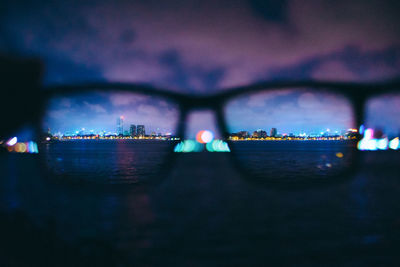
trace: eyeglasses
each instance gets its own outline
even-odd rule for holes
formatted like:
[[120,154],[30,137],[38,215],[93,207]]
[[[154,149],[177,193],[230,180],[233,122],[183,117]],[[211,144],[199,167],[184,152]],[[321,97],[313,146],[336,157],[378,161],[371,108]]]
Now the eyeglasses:
[[[345,179],[356,168],[358,153],[357,145],[369,149],[372,141],[377,149],[398,149],[398,137],[400,133],[400,85],[398,81],[382,83],[366,84],[304,81],[300,82],[284,82],[260,83],[249,86],[233,88],[208,96],[187,95],[138,84],[107,83],[48,87],[42,93],[42,109],[37,121],[37,128],[40,150],[46,169],[55,177],[62,181],[83,183],[87,182],[111,184],[150,183],[161,180],[166,168],[173,166],[172,162],[177,155],[174,151],[181,151],[199,143],[184,140],[187,116],[192,110],[209,109],[215,113],[222,139],[215,141],[211,132],[201,132],[199,141],[213,151],[222,145],[230,154],[234,165],[249,181],[263,184],[305,185],[335,182]],[[360,142],[366,129],[366,136]]]

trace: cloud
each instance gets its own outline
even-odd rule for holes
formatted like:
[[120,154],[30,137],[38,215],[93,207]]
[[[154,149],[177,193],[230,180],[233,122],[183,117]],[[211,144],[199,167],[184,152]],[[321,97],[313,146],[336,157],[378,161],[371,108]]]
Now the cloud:
[[99,104],[92,104],[86,101],[82,102],[84,103],[85,107],[89,108],[92,111],[99,113],[105,113],[107,112],[105,108]]
[[268,91],[262,92],[255,94],[250,94],[246,103],[246,106],[251,108],[264,107],[269,103],[274,106],[274,99],[292,94],[294,90],[276,90],[274,91]]
[[71,106],[71,100],[68,98],[64,98],[60,100],[60,107],[70,108]]
[[299,107],[305,109],[313,108],[314,109],[320,107],[320,103],[316,98],[314,94],[309,92],[305,92],[307,93],[303,93],[298,97],[297,102]]
[[[113,81],[145,82],[167,87],[202,92],[215,88],[241,85],[263,79],[282,77],[280,72],[287,72],[286,78],[294,76],[354,80],[387,78],[399,73],[399,17],[400,8],[398,2],[389,0],[353,1],[340,0],[334,1],[303,0],[269,1],[263,3],[259,1],[209,1],[170,1],[166,3],[151,1],[125,1],[117,3],[99,0],[95,5],[87,6],[79,2],[65,3],[31,6],[29,12],[16,9],[8,11],[3,24],[8,39],[15,49],[25,54],[34,54],[44,57],[51,68],[46,79],[50,82],[82,79],[81,74],[68,67],[66,72],[57,67],[62,59],[68,64],[84,71],[93,79],[102,78]],[[380,60],[386,56],[374,57],[375,51],[386,51],[395,46],[397,62],[392,63],[390,59]],[[334,61],[334,55],[340,55],[345,48],[351,46],[357,49]],[[357,66],[347,60],[354,55],[362,55],[353,62],[371,61]],[[319,70],[304,70],[311,66],[320,66]]]
[[346,81],[352,81],[357,80],[359,79],[355,73],[353,72],[348,68],[347,68],[343,62],[335,61],[328,61],[320,64],[320,66],[313,71],[311,75],[314,79],[319,80],[323,80]]
[[367,102],[366,109],[366,116],[365,123],[367,127],[379,128],[384,130],[387,134],[392,135],[400,135],[400,129],[400,94],[388,94],[375,97],[371,99]]
[[55,110],[50,110],[45,114],[51,119],[57,119],[64,118],[69,112],[69,110],[67,109],[53,109]]
[[146,116],[157,117],[161,115],[160,112],[160,110],[156,107],[152,105],[148,105],[140,104],[137,109],[137,113],[140,115]]
[[141,103],[145,101],[150,99],[150,97],[146,95],[131,93],[112,93],[109,95],[109,99],[113,106],[123,106],[130,105],[132,106],[138,103]]
[[[354,126],[354,118],[351,105],[345,98],[336,95],[330,94],[311,92],[304,92],[293,90],[286,90],[285,94],[277,95],[272,99],[269,94],[259,94],[252,96],[245,96],[229,103],[225,110],[228,127],[233,133],[242,130],[254,131],[261,128],[267,130],[273,127],[277,127],[280,132],[293,132],[306,131],[307,133],[318,132],[328,128],[340,131]],[[255,106],[255,99],[257,102]],[[248,100],[253,99],[253,101]]]

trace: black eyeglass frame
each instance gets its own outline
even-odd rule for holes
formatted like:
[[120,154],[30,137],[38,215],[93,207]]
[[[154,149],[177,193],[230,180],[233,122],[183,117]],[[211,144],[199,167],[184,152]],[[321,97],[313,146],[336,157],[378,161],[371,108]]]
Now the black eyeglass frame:
[[[328,92],[343,96],[351,103],[357,127],[363,124],[364,118],[365,104],[369,98],[385,94],[399,92],[400,86],[400,79],[394,79],[390,81],[371,83],[359,83],[305,80],[307,81],[286,81],[264,82],[256,83],[249,86],[244,86],[215,90],[217,93],[209,95],[191,95],[151,86],[145,84],[104,82],[100,83],[91,83],[72,85],[64,85],[44,86],[40,92],[40,111],[36,121],[36,132],[40,137],[41,125],[41,119],[44,114],[47,101],[53,97],[72,94],[94,92],[111,92],[115,91],[136,93],[158,97],[167,99],[172,102],[177,104],[179,108],[179,114],[178,123],[176,129],[176,136],[182,139],[185,135],[186,123],[188,114],[193,110],[212,110],[216,115],[219,130],[222,134],[224,140],[230,145],[229,135],[231,134],[228,129],[224,114],[224,107],[231,100],[242,95],[263,92],[290,89],[311,89],[320,92]],[[299,181],[291,183],[268,179],[263,180],[262,183],[273,187],[296,188],[305,186],[308,187],[316,185],[336,183],[348,179],[354,171],[358,169],[359,159],[359,152],[356,148],[354,151],[356,158],[349,168],[335,179],[314,179],[311,177],[306,181]],[[248,182],[259,184],[259,181],[252,180],[252,174],[242,166],[235,154],[234,146],[230,146],[233,163],[237,169]],[[168,172],[179,153],[173,153],[173,148],[176,143],[172,143],[170,150],[170,155],[163,165],[162,170]],[[155,179],[147,182],[151,184],[155,183],[159,183],[162,177]]]

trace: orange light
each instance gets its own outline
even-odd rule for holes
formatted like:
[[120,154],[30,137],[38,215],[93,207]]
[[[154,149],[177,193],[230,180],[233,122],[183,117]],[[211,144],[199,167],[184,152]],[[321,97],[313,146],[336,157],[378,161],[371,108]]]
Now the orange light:
[[210,131],[206,130],[202,130],[197,133],[196,138],[197,142],[204,144],[207,143],[211,142],[214,138],[214,134]]
[[26,147],[24,143],[17,143],[15,146],[15,151],[19,153],[24,153],[26,151]]
[[25,153],[27,148],[25,143],[20,143],[20,148],[21,152],[20,150],[21,153]]
[[337,154],[336,152],[336,157],[341,158],[343,158],[344,154],[343,156],[343,153],[339,152]]
[[196,135],[196,138],[197,142],[204,144],[204,141],[202,139],[202,134],[204,133],[204,129],[203,131],[199,131]]

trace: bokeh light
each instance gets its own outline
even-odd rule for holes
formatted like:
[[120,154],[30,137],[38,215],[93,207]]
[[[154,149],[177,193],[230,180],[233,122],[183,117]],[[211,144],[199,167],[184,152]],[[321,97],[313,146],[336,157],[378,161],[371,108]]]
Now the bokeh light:
[[206,144],[211,142],[214,138],[214,134],[210,131],[206,130],[202,130],[197,133],[196,138],[197,142],[201,143],[202,144]]

